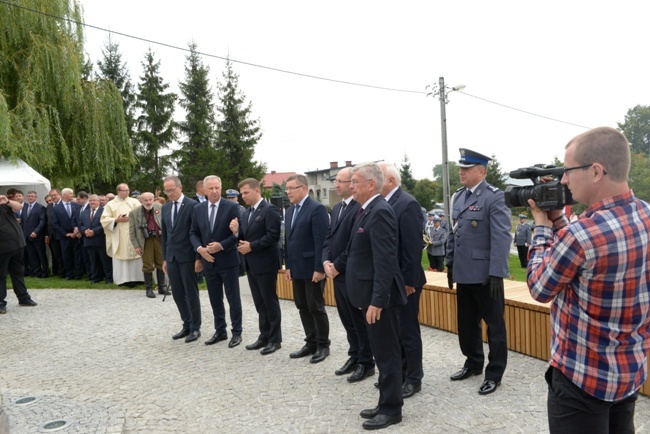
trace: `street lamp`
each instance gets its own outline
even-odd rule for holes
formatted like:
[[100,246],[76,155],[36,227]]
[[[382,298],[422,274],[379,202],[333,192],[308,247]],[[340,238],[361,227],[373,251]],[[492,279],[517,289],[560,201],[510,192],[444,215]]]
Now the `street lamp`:
[[460,91],[466,87],[463,85],[459,85],[449,88],[444,85],[444,77],[440,77],[438,87],[434,85],[434,89],[431,95],[438,95],[440,103],[441,123],[442,147],[442,172],[443,194],[444,208],[446,216],[451,220],[450,207],[450,189],[449,172],[448,159],[447,140],[446,117],[446,112],[447,94],[454,91]]

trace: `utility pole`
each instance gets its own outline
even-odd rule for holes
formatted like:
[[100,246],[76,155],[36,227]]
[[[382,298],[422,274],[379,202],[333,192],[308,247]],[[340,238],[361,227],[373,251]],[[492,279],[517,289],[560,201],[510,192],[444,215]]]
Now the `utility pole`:
[[440,104],[441,124],[442,146],[442,178],[444,210],[447,219],[451,222],[450,205],[450,188],[449,173],[448,158],[447,139],[446,116],[446,92],[444,80],[444,76],[439,78],[439,96]]

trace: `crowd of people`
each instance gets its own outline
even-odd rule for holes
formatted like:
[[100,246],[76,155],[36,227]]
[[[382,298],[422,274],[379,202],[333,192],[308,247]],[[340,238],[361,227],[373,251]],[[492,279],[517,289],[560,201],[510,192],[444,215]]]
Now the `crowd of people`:
[[[420,392],[424,375],[419,319],[419,298],[426,280],[421,262],[423,239],[432,270],[446,271],[450,290],[456,286],[459,345],[466,362],[449,379],[456,382],[485,374],[477,393],[489,396],[500,386],[507,364],[504,281],[509,275],[511,216],[502,192],[485,181],[489,156],[463,148],[458,165],[462,187],[451,198],[450,226],[440,215],[430,215],[422,234],[422,211],[417,201],[400,187],[400,172],[391,164],[364,163],[342,169],[336,174],[335,187],[340,200],[330,212],[309,196],[306,176],[294,174],[285,181],[290,204],[283,222],[281,211],[262,197],[260,182],[247,177],[223,199],[221,178],[210,174],[196,186],[197,196],[185,197],[181,180],[174,175],[163,179],[167,203],[158,192],[132,195],[127,184],[120,184],[113,198],[78,192],[75,202],[72,189],[51,190],[46,208],[36,203],[36,192],[30,191],[22,205],[22,192],[15,191],[12,198],[0,196],[0,229],[3,241],[11,231],[22,234],[0,248],[0,313],[6,312],[6,276],[9,271],[20,305],[36,306],[21,280],[24,254],[24,275],[48,277],[46,246],[51,250],[53,273],[68,279],[81,279],[85,271],[92,282],[106,281],[131,286],[144,281],[147,297],[154,298],[154,278],[160,294],[173,295],[183,327],[171,339],[192,343],[201,337],[201,310],[198,281],[204,277],[214,320],[214,332],[204,345],[229,340],[224,295],[229,305],[230,349],[242,343],[242,311],[239,278],[245,270],[258,318],[258,337],[245,348],[267,356],[282,348],[281,312],[276,288],[279,269],[285,264],[284,277],[292,283],[294,301],[304,330],[304,346],[289,354],[290,359],[308,358],[315,365],[330,357],[330,324],[323,296],[325,278],[333,279],[337,310],[348,341],[348,358],[334,373],[355,384],[378,373],[378,404],[360,412],[364,429],[379,429],[401,422],[404,400]],[[543,211],[529,200],[535,223],[533,234],[522,213],[515,238],[533,299],[551,303],[552,355],[547,376],[550,432],[634,432],[634,403],[647,375],[647,354],[650,347],[649,257],[650,207],[626,186],[630,162],[629,145],[620,131],[601,127],[574,138],[566,147],[564,174],[561,181],[588,210],[571,224],[560,210]],[[483,348],[481,320],[487,324],[488,350],[487,365]],[[247,209],[236,203],[240,193]]]

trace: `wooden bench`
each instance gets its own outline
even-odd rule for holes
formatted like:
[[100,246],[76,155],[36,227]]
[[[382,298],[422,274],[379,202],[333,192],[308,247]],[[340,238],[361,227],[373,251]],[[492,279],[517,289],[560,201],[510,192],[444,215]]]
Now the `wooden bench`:
[[[549,313],[549,303],[539,303],[532,299],[526,283],[506,280],[505,285],[505,315],[507,331],[508,349],[543,360],[548,361],[550,357],[550,343],[551,337]],[[424,325],[451,332],[457,333],[456,291],[447,289],[447,274],[426,271],[427,283],[423,289],[420,302],[419,322]],[[282,269],[278,277],[278,297],[289,300],[293,300],[293,292],[291,282],[286,280]],[[324,295],[326,306],[336,306],[332,279],[327,279]],[[646,382],[639,392],[650,397],[650,382]],[[483,323],[483,339],[487,342],[487,329]]]

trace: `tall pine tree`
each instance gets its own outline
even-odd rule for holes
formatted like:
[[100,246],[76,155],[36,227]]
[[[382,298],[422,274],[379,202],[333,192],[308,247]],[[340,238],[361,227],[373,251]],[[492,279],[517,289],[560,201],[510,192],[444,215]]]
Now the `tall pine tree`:
[[501,166],[494,153],[491,157],[493,159],[488,162],[486,177],[486,181],[493,186],[503,190],[505,187],[505,175],[502,171]]
[[414,192],[417,182],[413,176],[409,158],[405,153],[403,157],[402,163],[399,168],[401,179],[401,188],[410,193]]
[[219,103],[218,110],[220,117],[217,123],[217,139],[216,146],[221,156],[221,163],[218,174],[221,178],[224,189],[236,187],[240,180],[250,177],[261,180],[266,170],[265,165],[254,161],[254,149],[262,135],[259,124],[259,120],[250,119],[252,115],[252,102],[245,103],[245,96],[238,88],[239,75],[233,71],[231,62],[226,60],[225,70],[222,74],[223,82],[218,82],[218,93]]
[[138,163],[139,169],[132,182],[140,190],[154,191],[155,187],[160,186],[169,166],[169,157],[163,153],[176,137],[176,124],[173,119],[174,105],[177,96],[170,92],[165,93],[169,86],[159,74],[160,62],[155,60],[153,51],[149,50],[145,56],[145,60],[142,64],[144,71],[139,84],[136,106],[140,109],[141,113],[137,120],[137,131],[136,135]]
[[197,43],[189,43],[190,54],[186,56],[185,71],[185,80],[179,83],[181,93],[180,104],[186,112],[185,119],[179,123],[179,130],[183,137],[180,149],[174,152],[174,159],[177,163],[177,172],[185,185],[194,186],[197,181],[212,173],[218,175],[222,157],[215,147],[215,117],[213,100],[214,96],[209,84],[209,67],[205,66],[197,51]]

